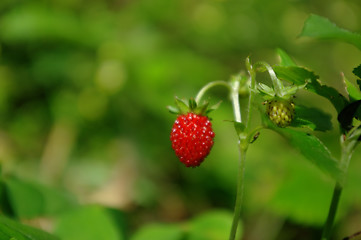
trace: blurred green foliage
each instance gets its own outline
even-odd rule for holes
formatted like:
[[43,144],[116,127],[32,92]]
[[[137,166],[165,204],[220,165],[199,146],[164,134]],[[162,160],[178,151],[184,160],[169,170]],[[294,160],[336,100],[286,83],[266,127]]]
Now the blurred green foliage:
[[[73,229],[72,224],[86,228],[85,220],[90,219],[89,226],[103,237],[99,224],[105,224],[109,239],[120,239],[134,235],[134,239],[144,239],[144,232],[164,231],[178,239],[183,229],[168,227],[163,231],[163,224],[176,224],[180,222],[195,222],[190,228],[200,228],[188,239],[208,239],[202,234],[205,225],[219,226],[219,240],[227,236],[230,224],[227,213],[233,211],[237,169],[237,138],[231,123],[232,113],[230,104],[225,100],[219,109],[211,115],[216,136],[214,149],[202,166],[196,169],[187,169],[177,160],[170,147],[169,133],[174,117],[168,113],[165,107],[173,102],[174,96],[191,97],[206,83],[213,80],[227,79],[244,68],[244,59],[249,55],[254,59],[277,63],[275,48],[282,47],[300,64],[310,68],[320,75],[322,81],[343,91],[340,71],[353,83],[352,69],[360,64],[361,53],[351,46],[342,43],[309,41],[306,37],[298,38],[305,20],[312,13],[321,15],[352,31],[361,31],[361,6],[357,0],[306,1],[224,0],[138,0],[134,1],[118,0],[53,0],[45,1],[1,0],[0,5],[0,157],[4,179],[0,192],[13,200],[13,207],[15,217],[52,216],[56,221],[46,222],[56,234],[64,239],[94,239]],[[250,239],[310,239],[318,239],[321,225],[326,217],[333,186],[332,180],[306,161],[280,137],[270,132],[264,132],[250,148],[247,162],[244,215],[243,224]],[[349,179],[342,198],[336,237],[341,238],[360,230],[361,196],[359,189],[361,162],[357,161],[361,154],[356,153],[350,167]],[[295,100],[311,107],[318,107],[333,115],[333,124],[337,127],[333,108],[326,100],[308,93],[303,93]],[[338,129],[317,135],[329,146],[333,154],[338,154]],[[105,208],[95,206],[75,207],[73,200],[66,199],[68,194],[73,195],[81,205],[91,203],[120,210],[111,217]],[[195,216],[220,208],[229,212],[208,217],[210,224]],[[226,91],[214,89],[211,100],[227,99]],[[38,199],[55,199],[60,200],[54,205],[41,205]],[[44,188],[63,189],[50,194]],[[152,227],[146,227],[153,222],[160,222]],[[13,175],[26,181],[16,180]],[[28,199],[25,206],[22,198]]]

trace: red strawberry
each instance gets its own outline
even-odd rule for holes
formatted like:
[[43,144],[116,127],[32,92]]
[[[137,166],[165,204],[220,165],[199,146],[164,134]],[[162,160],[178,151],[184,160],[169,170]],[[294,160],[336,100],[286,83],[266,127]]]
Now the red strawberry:
[[198,115],[193,113],[189,113],[185,115],[180,115],[175,122],[172,129],[170,138],[172,143],[172,147],[182,163],[183,163],[188,167],[194,167],[199,166],[208,155],[213,145],[213,139],[215,135],[212,129],[212,125],[208,118],[209,117]]
[[180,160],[183,163],[188,167],[198,167],[208,155],[213,145],[213,141],[215,134],[212,129],[212,125],[209,119],[206,115],[209,112],[215,109],[218,105],[208,108],[208,103],[205,103],[199,106],[197,104],[192,98],[188,104],[184,101],[177,98],[176,99],[177,108],[168,107],[170,111],[179,115],[174,123],[170,136],[172,147]]

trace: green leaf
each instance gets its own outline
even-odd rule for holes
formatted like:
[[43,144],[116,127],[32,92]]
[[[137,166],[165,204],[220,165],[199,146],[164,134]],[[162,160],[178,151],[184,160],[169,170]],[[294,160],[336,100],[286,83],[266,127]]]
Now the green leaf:
[[354,101],[359,100],[361,99],[361,94],[360,89],[359,89],[355,86],[343,75],[343,79],[346,85],[346,89],[349,95],[350,101]]
[[338,113],[348,104],[348,100],[335,89],[326,85],[322,85],[318,79],[318,76],[312,72],[304,68],[300,67],[290,67],[274,66],[274,70],[276,73],[278,78],[289,82],[296,85],[302,85],[308,82],[308,83],[305,89],[309,91],[317,94],[324,97],[330,101],[333,105]]
[[316,108],[308,107],[296,104],[295,109],[295,116],[296,116],[291,125],[291,126],[296,127],[306,127],[312,129],[310,130],[324,131],[331,130],[332,128],[332,124],[331,120],[332,116]]
[[60,190],[54,189],[38,184],[21,180],[13,177],[5,179],[6,194],[8,198],[11,208],[14,212],[17,217],[26,218],[31,218],[41,216],[51,216],[57,214],[75,206],[75,199],[65,192]]
[[286,67],[282,66],[274,66],[273,68],[278,78],[289,82],[295,85],[303,85],[308,82],[311,83],[309,82],[317,81],[319,77],[317,75],[310,71],[304,68],[295,66],[290,66]]
[[355,75],[360,78],[361,78],[361,65],[357,66],[359,67],[354,68],[352,72],[355,74],[353,75]]
[[361,79],[359,79],[356,81],[358,86],[361,92]]
[[236,131],[238,135],[243,134],[245,129],[245,124],[241,122],[234,122],[234,126]]
[[[227,211],[218,210],[218,211],[207,212],[193,219],[190,223],[189,238],[186,240],[221,240],[228,239],[230,230],[232,224],[233,214]],[[239,232],[242,232],[241,228]],[[240,240],[240,237],[236,238]]]
[[6,187],[9,200],[13,210],[18,217],[25,218],[31,218],[43,215],[44,211],[44,203],[45,205],[44,199],[41,193],[33,184],[26,182],[20,180],[15,178],[6,179]]
[[280,58],[280,66],[288,67],[291,66],[297,66],[296,64],[288,54],[283,50],[279,48],[278,47],[277,52]]
[[144,226],[137,231],[131,238],[131,240],[148,240],[152,239],[163,240],[182,240],[185,234],[179,226],[174,224],[170,224],[152,223],[154,224],[149,224]]
[[60,237],[63,240],[97,240],[101,239],[112,240],[119,240],[124,239],[124,236],[115,220],[112,216],[106,209],[99,206],[85,206],[69,211],[62,215],[58,220],[55,230],[56,235]]
[[361,104],[361,100],[359,100],[354,102],[353,102],[348,105],[338,114],[338,118],[337,118],[342,128],[343,129],[347,131],[351,130],[351,129],[353,126],[352,122],[354,117],[356,114]]
[[312,37],[320,39],[330,39],[342,41],[353,45],[361,50],[361,35],[357,33],[354,33],[339,27],[326,18],[316,15],[311,15],[305,22],[304,27],[302,31],[300,36],[305,36]]
[[8,216],[13,217],[14,217],[15,213],[14,215],[13,209],[11,206],[9,198],[7,192],[5,182],[2,180],[0,180],[0,212]]
[[38,229],[28,226],[21,224],[3,216],[0,216],[0,239],[19,240],[58,240],[58,238]]
[[[276,188],[274,194],[267,204],[269,204],[269,208],[279,215],[298,223],[314,226],[323,226],[327,212],[329,207],[328,203],[332,194],[333,183],[326,179],[320,176],[319,172],[311,166],[303,163],[297,156],[293,156],[283,162],[284,171],[288,172],[284,176],[282,183]],[[341,205],[338,213],[338,217],[344,215],[345,210],[343,205]]]
[[338,162],[331,154],[328,148],[316,137],[308,133],[303,132],[288,128],[280,128],[274,125],[268,118],[264,117],[263,120],[267,126],[269,128],[275,131],[287,139],[292,146],[296,149],[298,149],[305,158],[310,161],[320,169],[329,175],[336,180],[340,180],[343,176],[343,172],[340,168]]

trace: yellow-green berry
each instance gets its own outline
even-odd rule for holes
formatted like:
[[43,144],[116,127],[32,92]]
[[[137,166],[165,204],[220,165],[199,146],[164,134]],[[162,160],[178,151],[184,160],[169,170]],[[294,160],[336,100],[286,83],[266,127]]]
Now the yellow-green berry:
[[295,108],[294,103],[290,100],[276,99],[274,100],[268,101],[266,107],[266,112],[269,117],[270,120],[275,124],[280,127],[285,127],[289,126],[294,118],[295,113]]

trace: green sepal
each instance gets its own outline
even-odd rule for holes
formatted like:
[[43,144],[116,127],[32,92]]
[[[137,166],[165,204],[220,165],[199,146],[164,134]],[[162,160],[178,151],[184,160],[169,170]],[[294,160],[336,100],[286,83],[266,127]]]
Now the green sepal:
[[219,101],[219,102],[213,105],[206,109],[205,113],[206,115],[215,110],[218,109],[218,108],[222,102],[223,101]]
[[197,104],[197,102],[192,98],[190,98],[187,102],[186,100],[175,97],[175,99],[176,107],[172,106],[167,106],[167,110],[168,109],[170,113],[181,115],[189,113],[194,113],[200,115],[207,116],[207,114],[218,108],[221,102],[221,101],[209,107],[209,102],[205,101],[201,104]]
[[179,109],[173,106],[167,106],[168,111],[173,114],[179,114]]
[[284,99],[288,99],[296,94],[298,90],[304,89],[307,86],[308,82],[309,81],[305,81],[307,82],[302,85],[296,85],[288,86],[284,87],[283,91],[284,95],[281,97]]
[[197,102],[192,98],[189,99],[189,105],[188,103],[189,109],[192,113],[193,112],[197,109]]
[[197,104],[195,103],[197,107],[192,111],[193,112],[197,114],[205,115],[204,114],[206,113],[209,103],[210,102],[204,102],[204,103],[198,106],[197,106]]
[[261,83],[258,83],[257,89],[259,94],[261,94],[261,95],[265,100],[269,100],[275,97],[276,94],[273,88],[270,87],[265,84]]
[[177,106],[179,110],[179,114],[185,114],[189,112],[189,107],[186,101],[177,97],[175,97],[175,101],[176,105]]

